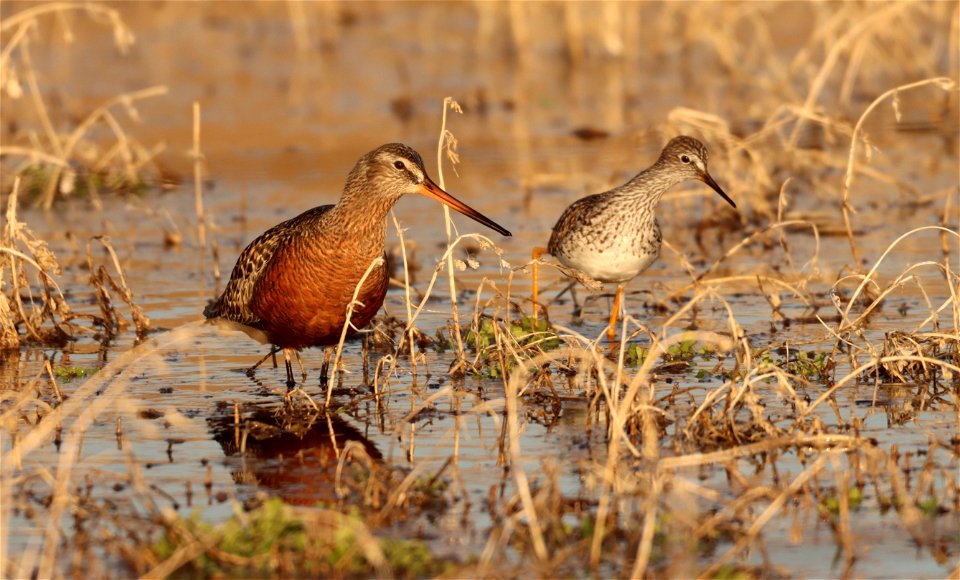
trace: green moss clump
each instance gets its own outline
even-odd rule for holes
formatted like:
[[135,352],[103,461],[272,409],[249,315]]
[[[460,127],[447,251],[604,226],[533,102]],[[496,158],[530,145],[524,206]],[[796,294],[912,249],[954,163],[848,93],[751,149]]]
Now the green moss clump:
[[[179,549],[195,540],[210,546],[178,571],[177,575],[200,576],[299,576],[354,575],[367,576],[376,574],[377,568],[367,559],[364,542],[369,542],[371,537],[357,533],[365,527],[358,514],[335,514],[335,526],[313,524],[309,515],[302,516],[279,498],[271,498],[254,511],[246,514],[238,513],[219,526],[200,521],[198,512],[170,527],[153,547],[154,554],[161,561],[171,558]],[[392,576],[409,577],[435,575],[443,572],[452,564],[435,559],[427,545],[420,540],[374,539]]]

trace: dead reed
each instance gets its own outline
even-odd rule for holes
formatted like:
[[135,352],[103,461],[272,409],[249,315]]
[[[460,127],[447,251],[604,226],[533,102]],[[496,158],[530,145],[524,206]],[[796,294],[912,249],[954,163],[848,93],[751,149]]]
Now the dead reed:
[[[0,63],[0,90],[6,115],[14,115],[18,129],[12,136],[5,136],[0,151],[6,170],[0,186],[9,190],[12,176],[19,177],[25,196],[46,209],[50,208],[58,196],[89,196],[96,204],[101,191],[133,192],[146,190],[148,182],[162,186],[171,176],[162,177],[154,159],[165,149],[162,144],[147,148],[130,135],[123,122],[138,122],[141,118],[135,105],[138,101],[164,95],[169,91],[166,86],[160,85],[121,94],[107,100],[81,120],[65,135],[55,129],[62,121],[52,118],[48,101],[50,92],[41,86],[41,78],[32,61],[30,45],[43,30],[50,35],[54,28],[47,23],[54,19],[68,39],[74,38],[64,13],[77,12],[85,14],[94,22],[105,23],[110,28],[117,50],[126,53],[135,42],[135,36],[123,20],[120,11],[97,3],[54,2],[25,9],[0,21],[0,34],[5,39]],[[115,140],[106,147],[92,133],[104,127]],[[29,104],[22,102],[29,97]]]
[[[723,115],[681,106],[669,111],[663,133],[693,132],[711,143],[712,165],[747,211],[691,213],[698,195],[680,191],[664,199],[667,230],[693,233],[673,237],[663,260],[677,264],[649,299],[630,295],[617,344],[607,344],[590,310],[585,325],[563,323],[572,308],[561,301],[544,304],[543,320],[534,319],[521,273],[507,259],[527,253],[476,234],[455,235],[447,220],[446,246],[427,280],[413,286],[410,242],[395,219],[403,266],[403,320],[384,318],[361,352],[340,342],[335,369],[370,369],[371,381],[344,373],[329,384],[324,407],[257,408],[245,400],[198,412],[216,428],[192,421],[174,405],[157,414],[140,397],[146,385],[165,381],[168,354],[197,329],[153,337],[82,383],[70,383],[49,365],[4,392],[0,414],[2,529],[31,529],[38,539],[11,553],[9,532],[3,536],[1,573],[8,576],[134,573],[153,577],[180,574],[491,576],[543,574],[649,577],[796,576],[779,560],[786,547],[812,542],[835,549],[835,563],[815,569],[839,576],[862,575],[865,563],[883,561],[872,546],[877,526],[910,543],[918,558],[948,575],[957,573],[960,370],[960,308],[955,189],[931,190],[879,155],[899,145],[879,137],[878,118],[886,112],[897,131],[909,97],[956,103],[955,78],[942,76],[936,53],[956,72],[956,38],[912,46],[910,32],[957,14],[948,4],[811,5],[812,31],[787,58],[776,51],[769,5],[661,5],[652,16],[644,4],[476,5],[473,9],[509,26],[509,39],[527,66],[535,66],[552,17],[562,23],[559,47],[574,69],[614,58],[638,67],[647,59],[677,64],[679,55],[696,49],[755,105]],[[68,336],[111,337],[124,330],[114,297],[126,302],[138,335],[148,327],[107,240],[90,240],[87,253],[94,307],[76,315],[58,284],[58,263],[43,243],[16,219],[16,186],[4,225],[0,282],[14,284],[0,295],[0,318],[7,347]],[[223,465],[182,465],[188,475],[154,484],[143,457],[151,441],[176,438],[209,443],[211,430],[226,437]],[[327,496],[323,508],[286,506],[262,495],[289,493],[261,468],[276,461],[288,473],[317,460],[309,476]],[[85,439],[101,424],[128,463],[111,475],[86,467]],[[234,505],[216,524],[180,509],[206,497],[207,506]],[[939,225],[901,227],[887,216],[905,205]],[[444,539],[473,536],[475,551],[446,559]],[[907,82],[883,66],[886,58],[923,81]],[[300,52],[310,50],[310,28],[299,26],[295,39]],[[296,444],[267,456],[269,446],[285,434]],[[492,461],[471,463],[472,445],[489,451]],[[438,155],[449,139],[445,102]],[[54,165],[64,158],[39,149],[31,154]],[[294,2],[289,19],[316,8]],[[910,246],[938,249],[918,260]],[[102,245],[114,270],[95,261]],[[637,48],[640,27],[652,47]],[[348,437],[341,422],[363,426]],[[482,260],[461,252],[478,245]],[[951,152],[928,145],[932,157]],[[457,274],[478,267],[483,276]],[[53,440],[59,454],[43,453]],[[19,19],[2,30],[20,31]]]
[[[106,343],[129,324],[114,303],[114,293],[128,307],[138,338],[143,339],[150,328],[149,318],[135,302],[132,290],[128,286],[119,260],[108,239],[103,236],[97,236],[88,241],[86,249],[86,265],[89,272],[89,290],[95,296],[100,315],[76,304],[70,306],[57,281],[62,269],[54,253],[49,250],[45,242],[37,238],[25,223],[19,221],[17,214],[19,184],[17,180],[8,196],[4,227],[0,241],[0,250],[5,256],[0,267],[0,313],[3,313],[0,343],[4,349],[15,349],[26,343],[45,345],[63,345],[68,341],[91,337]],[[95,241],[106,250],[116,274],[112,276],[106,266],[99,263],[92,250]]]

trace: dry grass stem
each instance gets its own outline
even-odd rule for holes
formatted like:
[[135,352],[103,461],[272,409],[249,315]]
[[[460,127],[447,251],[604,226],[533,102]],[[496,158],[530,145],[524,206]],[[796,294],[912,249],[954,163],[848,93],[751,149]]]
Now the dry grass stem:
[[201,110],[199,102],[193,101],[193,148],[191,154],[193,158],[195,206],[198,242],[202,256],[206,251],[206,219],[204,214],[203,193],[203,176],[204,158],[201,149]]
[[[742,4],[690,4],[482,3],[422,7],[416,20],[427,29],[475,23],[445,38],[403,39],[395,56],[431,62],[418,77],[403,67],[375,82],[389,85],[384,117],[361,115],[329,73],[355,74],[336,55],[356,52],[374,30],[389,45],[411,17],[402,5],[298,2],[251,7],[269,52],[231,44],[239,14],[214,4],[169,6],[164,10],[61,2],[23,6],[0,22],[0,89],[6,121],[0,151],[6,196],[0,242],[0,577],[116,576],[449,577],[575,576],[698,577],[872,576],[889,569],[891,546],[911,545],[916,576],[956,576],[960,390],[960,237],[956,225],[958,8],[950,3]],[[248,173],[287,176],[288,163],[307,154],[338,163],[342,144],[374,137],[354,129],[399,124],[412,140],[430,121],[431,76],[465,57],[477,66],[444,77],[463,98],[444,98],[437,150],[437,183],[444,188],[444,163],[458,170],[458,137],[472,147],[466,189],[493,193],[491,216],[517,210],[520,232],[497,245],[483,234],[459,233],[445,206],[445,235],[419,248],[391,213],[399,242],[386,311],[354,347],[346,343],[362,289],[381,259],[371,262],[354,288],[337,346],[328,348],[322,369],[333,368],[322,407],[276,394],[271,378],[232,373],[252,345],[221,342],[199,321],[186,257],[218,253],[212,207],[230,203]],[[138,141],[139,108],[169,105],[167,86],[192,91],[182,78],[133,92],[77,93],[75,76],[49,67],[87,46],[88,30],[112,32],[99,49],[127,51],[135,40],[130,24],[167,21],[182,10],[228,43],[217,59],[242,57],[244,92],[264,90],[246,79],[288,49],[291,65],[276,70],[268,92],[284,106],[262,110],[291,145],[239,172],[209,176],[201,146],[200,104],[171,122],[193,147],[174,161],[193,172],[193,193],[161,195],[169,152]],[[556,296],[532,308],[526,260],[564,204],[622,182],[651,150],[681,132],[708,143],[711,171],[738,206],[733,211],[700,183],[668,192],[657,208],[666,248],[659,262],[625,287],[616,342],[606,338],[609,294],[582,295],[604,285],[554,262],[543,262],[576,282],[547,280]],[[224,149],[225,111],[217,109],[204,128],[204,154],[249,159],[240,140]],[[238,241],[269,215],[248,215],[244,196],[236,219],[216,220]],[[331,130],[304,142],[304,125],[282,132],[287,108]],[[251,187],[250,209],[302,201]],[[211,100],[241,86],[231,77],[204,77]],[[665,67],[673,73],[650,84],[634,73]],[[147,34],[133,58],[148,58],[157,39]],[[138,238],[141,223],[157,231],[163,245]],[[197,244],[180,244],[182,224],[196,228]],[[809,558],[812,542],[834,553],[834,560]],[[281,187],[316,179],[311,165]],[[455,138],[446,116],[468,111]],[[113,212],[121,208],[138,221],[124,229]],[[212,206],[207,179],[223,185]],[[450,298],[434,295],[442,276]],[[20,211],[24,201],[53,209]]]
[[[445,97],[442,106],[442,118],[440,134],[437,150],[438,183],[441,189],[446,189],[443,173],[443,153],[446,149],[448,159],[454,165],[460,160],[456,153],[457,141],[451,132],[447,130],[447,114],[450,109],[462,114],[462,110],[459,104],[451,97]],[[451,303],[451,311],[457,350],[461,360],[465,360],[465,355],[461,336],[457,302],[458,298],[455,279],[453,256],[451,252],[447,252],[446,257]],[[443,204],[446,237],[448,248],[451,244],[453,224],[450,213],[450,208]]]

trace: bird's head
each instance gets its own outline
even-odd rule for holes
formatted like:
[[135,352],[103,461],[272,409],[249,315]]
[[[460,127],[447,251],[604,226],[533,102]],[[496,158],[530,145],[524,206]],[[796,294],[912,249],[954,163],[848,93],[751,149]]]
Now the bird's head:
[[710,175],[708,171],[708,153],[706,147],[697,139],[687,136],[678,136],[670,140],[661,154],[659,162],[668,166],[674,171],[689,179],[699,180],[708,185],[735,209],[736,205],[720,187]]
[[348,179],[348,184],[353,183],[351,195],[374,195],[386,197],[394,201],[407,194],[420,194],[435,199],[468,217],[506,236],[512,235],[509,231],[443,190],[428,176],[421,157],[414,149],[399,143],[392,143],[383,145],[363,156],[358,162]]

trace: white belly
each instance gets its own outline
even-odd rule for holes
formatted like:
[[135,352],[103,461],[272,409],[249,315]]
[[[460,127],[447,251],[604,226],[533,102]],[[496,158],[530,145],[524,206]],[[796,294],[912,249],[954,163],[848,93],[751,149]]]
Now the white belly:
[[637,253],[635,248],[607,248],[601,252],[591,248],[581,246],[570,250],[564,256],[557,256],[564,265],[582,271],[594,279],[604,282],[625,282],[634,278],[646,269],[657,259],[659,252],[653,253]]

